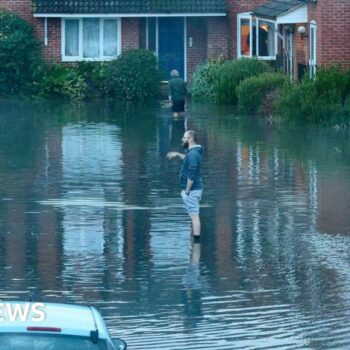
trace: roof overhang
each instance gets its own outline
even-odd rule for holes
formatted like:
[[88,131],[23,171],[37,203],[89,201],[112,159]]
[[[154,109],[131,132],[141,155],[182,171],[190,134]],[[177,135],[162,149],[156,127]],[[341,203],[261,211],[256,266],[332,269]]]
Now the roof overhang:
[[75,14],[63,13],[34,13],[33,16],[39,18],[84,18],[101,17],[106,18],[111,17],[116,18],[114,17],[122,18],[155,17],[223,17],[228,15],[220,12],[218,13],[150,13],[134,13],[130,14],[120,13],[107,13],[81,14],[73,13]]
[[307,5],[303,5],[288,12],[279,16],[277,16],[276,21],[279,24],[288,24],[303,23],[307,23],[308,21],[308,9]]
[[288,23],[303,23],[308,21],[308,7],[306,3],[302,1],[298,0],[273,0],[265,4],[254,9],[251,13],[257,17],[271,20],[275,20],[276,22],[281,24]]

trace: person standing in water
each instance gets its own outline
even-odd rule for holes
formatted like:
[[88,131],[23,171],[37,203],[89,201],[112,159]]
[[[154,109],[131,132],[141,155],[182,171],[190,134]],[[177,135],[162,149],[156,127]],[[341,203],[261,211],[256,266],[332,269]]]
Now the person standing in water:
[[187,94],[187,90],[186,85],[183,79],[179,77],[179,75],[178,71],[174,69],[170,72],[171,78],[169,82],[169,97],[168,95],[169,102],[171,106],[171,110],[173,113],[173,115],[176,119],[179,115],[179,114],[184,112],[185,111],[184,106],[185,108],[185,99]]
[[187,210],[187,212],[191,219],[193,230],[193,234],[196,241],[200,238],[201,224],[199,214],[199,203],[201,199],[203,188],[201,176],[202,150],[202,146],[197,143],[196,131],[190,130],[185,132],[182,138],[182,145],[185,150],[184,154],[177,152],[168,152],[167,156],[168,160],[177,157],[183,160],[180,172],[181,195]]

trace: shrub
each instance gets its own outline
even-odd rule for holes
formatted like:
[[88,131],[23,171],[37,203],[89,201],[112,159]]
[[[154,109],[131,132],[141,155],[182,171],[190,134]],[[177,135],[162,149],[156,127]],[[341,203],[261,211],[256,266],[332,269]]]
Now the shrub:
[[259,75],[259,74],[267,72],[272,72],[273,70],[270,65],[265,62],[254,59],[249,59],[245,58],[240,60],[227,61],[221,65],[221,67],[217,70],[215,91],[218,101],[224,103],[237,103],[236,89],[240,83],[242,81],[250,77]]
[[247,113],[262,113],[264,110],[264,103],[266,100],[267,96],[275,95],[274,92],[280,89],[284,84],[288,83],[289,80],[285,74],[277,72],[271,73],[263,73],[257,76],[251,77],[242,81],[236,89],[236,93],[238,101],[238,106],[241,111]]
[[115,97],[117,99],[122,102],[127,101],[140,102],[140,103],[148,101],[155,97],[159,94],[161,74],[159,70],[156,56],[151,51],[140,49],[142,50],[130,50],[122,53],[120,57],[108,64],[102,74],[104,89],[104,94]]
[[220,56],[220,58],[203,63],[199,64],[193,73],[191,84],[189,91],[190,95],[195,99],[206,99],[215,100],[215,82],[217,71],[224,61]]
[[105,62],[83,62],[85,61],[77,63],[79,64],[76,67],[78,76],[82,78],[86,84],[86,97],[97,97],[103,94],[103,72],[106,67],[109,64]]
[[39,41],[36,38],[32,27],[24,20],[13,14],[0,10],[0,94],[6,95],[26,92],[32,88],[40,73],[41,63],[41,49]]
[[43,97],[48,96],[64,97],[76,100],[84,99],[87,95],[87,85],[82,75],[80,75],[78,69],[75,67],[66,66],[61,64],[56,64],[51,66],[48,66],[42,79],[38,85],[39,90],[38,94]]
[[350,94],[349,85],[349,72],[344,73],[339,68],[333,67],[326,69],[320,69],[314,81],[306,77],[300,84],[291,85],[282,89],[277,101],[276,106],[278,115],[284,120],[294,125],[305,123],[329,125],[342,124],[348,124],[348,99]]

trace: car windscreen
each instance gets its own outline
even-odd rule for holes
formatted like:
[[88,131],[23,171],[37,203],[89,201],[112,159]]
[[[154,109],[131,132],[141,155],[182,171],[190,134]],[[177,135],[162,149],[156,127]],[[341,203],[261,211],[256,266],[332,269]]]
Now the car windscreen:
[[97,345],[93,343],[90,337],[83,337],[67,335],[57,334],[27,333],[0,333],[0,349],[13,350],[107,350],[107,344],[105,339],[98,339]]

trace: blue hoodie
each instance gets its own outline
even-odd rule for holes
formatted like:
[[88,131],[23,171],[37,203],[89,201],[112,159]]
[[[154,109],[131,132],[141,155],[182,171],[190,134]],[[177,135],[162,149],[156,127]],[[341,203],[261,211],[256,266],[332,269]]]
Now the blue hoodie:
[[186,189],[187,181],[188,178],[193,181],[194,181],[191,190],[202,190],[202,183],[200,171],[202,161],[201,157],[202,151],[202,146],[198,145],[192,146],[194,147],[189,148],[185,155],[181,168],[180,173],[180,177],[181,189]]

